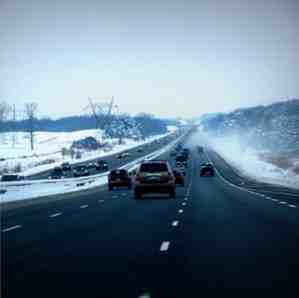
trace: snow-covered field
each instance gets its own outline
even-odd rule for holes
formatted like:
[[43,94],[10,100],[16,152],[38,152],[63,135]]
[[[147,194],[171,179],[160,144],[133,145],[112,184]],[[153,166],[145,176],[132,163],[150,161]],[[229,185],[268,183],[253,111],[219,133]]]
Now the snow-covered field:
[[[236,135],[236,136],[217,138],[206,135],[202,135],[201,137],[195,137],[193,141],[198,144],[203,143],[207,144],[217,152],[235,168],[242,174],[260,181],[276,184],[294,188],[299,188],[299,175],[294,172],[291,167],[287,169],[282,168],[264,160],[260,157],[264,152],[259,151],[242,143],[242,137]],[[292,161],[294,167],[299,163],[299,159]]]
[[[2,183],[2,189],[7,191],[4,193],[0,194],[0,204],[7,202],[23,200],[41,197],[51,195],[73,192],[101,186],[107,183],[107,173],[103,173],[87,177],[74,178],[70,178],[59,180],[43,180],[12,182]],[[167,151],[178,142],[179,142],[183,135],[162,148],[161,148],[156,151],[139,158],[123,166],[122,168],[125,168],[129,171],[135,169],[142,160],[145,159],[151,160],[156,158]]]
[[[21,132],[15,133],[2,133],[0,137],[0,158],[6,159],[0,162],[0,171],[7,170],[13,173],[17,168],[22,175],[29,175],[40,172],[61,164],[62,161],[67,161],[71,163],[84,161],[105,156],[119,152],[162,138],[176,130],[176,127],[169,127],[169,132],[162,135],[157,135],[149,138],[144,141],[135,141],[131,139],[124,139],[123,144],[119,145],[117,139],[104,140],[109,143],[107,147],[92,151],[83,151],[80,159],[73,159],[69,156],[62,156],[62,148],[69,148],[73,141],[79,140],[91,136],[95,138],[100,142],[102,141],[102,132],[98,130],[84,130],[72,132],[35,132],[35,151],[30,151],[30,141],[28,137],[28,133]],[[13,144],[13,138],[15,138],[15,142]]]

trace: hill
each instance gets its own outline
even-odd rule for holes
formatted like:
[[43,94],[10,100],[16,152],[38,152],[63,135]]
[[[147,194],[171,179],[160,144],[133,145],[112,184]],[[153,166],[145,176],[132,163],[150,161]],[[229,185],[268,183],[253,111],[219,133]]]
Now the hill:
[[259,106],[251,108],[239,109],[226,114],[213,115],[213,117],[205,117],[200,123],[202,130],[214,136],[231,136],[233,135],[242,139],[242,144],[261,150],[269,150],[272,152],[298,152],[299,148],[299,99],[294,99],[292,100],[276,103],[266,106]]

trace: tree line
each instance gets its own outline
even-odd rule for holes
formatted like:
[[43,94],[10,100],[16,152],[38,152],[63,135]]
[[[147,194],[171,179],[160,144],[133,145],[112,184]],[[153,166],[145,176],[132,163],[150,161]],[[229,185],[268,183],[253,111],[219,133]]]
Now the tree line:
[[[63,117],[58,119],[51,119],[50,117],[38,118],[38,105],[33,102],[25,104],[22,109],[18,109],[17,114],[15,107],[4,102],[0,102],[0,133],[9,132],[27,132],[30,139],[31,149],[34,150],[34,132],[38,131],[59,132],[69,132],[78,130],[93,129],[98,128],[98,121],[101,121],[101,117],[106,117],[107,115],[98,114],[96,120],[93,115],[83,115]],[[107,137],[112,137],[119,138],[120,142],[123,137],[135,137],[144,139],[152,135],[167,133],[167,125],[175,125],[177,121],[157,118],[151,114],[145,113],[141,113],[135,116],[131,116],[127,114],[110,115],[109,126],[105,127],[105,133]]]

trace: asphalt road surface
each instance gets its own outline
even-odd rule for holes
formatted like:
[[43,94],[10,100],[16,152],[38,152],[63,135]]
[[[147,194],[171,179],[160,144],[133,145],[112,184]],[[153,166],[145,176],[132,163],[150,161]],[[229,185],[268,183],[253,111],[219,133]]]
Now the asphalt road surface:
[[[243,289],[266,290],[263,295],[276,295],[282,289],[285,297],[299,297],[299,207],[294,201],[281,203],[234,186],[219,175],[221,168],[215,177],[199,177],[199,165],[208,160],[206,153],[198,153],[187,140],[186,145],[193,149],[187,172],[185,187],[178,187],[176,200],[167,197],[147,196],[140,200],[135,200],[132,191],[121,189],[109,193],[105,186],[64,200],[3,211],[1,226],[2,297],[176,297],[207,297],[206,291],[215,292],[222,290]],[[160,158],[171,158],[166,154]],[[222,167],[220,162],[216,167]]]
[[[150,153],[160,149],[161,148],[170,143],[177,138],[177,135],[173,134],[162,138],[136,147],[122,152],[128,152],[129,156],[124,158],[118,159],[117,157],[120,153],[105,156],[101,158],[92,159],[88,161],[84,162],[80,162],[80,160],[77,160],[76,164],[71,166],[74,168],[79,165],[84,165],[88,166],[89,163],[93,163],[98,160],[102,160],[107,162],[109,169],[117,168],[125,164],[135,160]],[[29,180],[48,179],[50,175],[52,170],[48,170],[43,172],[25,177]],[[100,171],[90,167],[89,171],[91,175],[99,174],[106,171]],[[73,176],[72,171],[65,171],[64,174],[65,178],[72,178]],[[184,131],[180,131],[180,135],[184,133]],[[141,149],[141,152],[137,151]]]

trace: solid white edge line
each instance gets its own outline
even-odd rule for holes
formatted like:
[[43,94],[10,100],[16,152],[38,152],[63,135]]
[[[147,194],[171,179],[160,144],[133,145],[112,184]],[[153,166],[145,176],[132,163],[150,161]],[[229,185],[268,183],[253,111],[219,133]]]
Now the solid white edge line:
[[209,162],[213,164],[216,172],[219,178],[224,182],[232,187],[246,192],[260,197],[268,198],[272,200],[275,200],[270,197],[266,196],[256,192],[248,190],[248,189],[241,187],[238,186],[230,182],[223,176],[220,173],[213,162],[211,160],[206,152],[205,153],[205,154]]
[[7,228],[3,229],[2,232],[6,232],[21,228],[23,226],[21,225],[17,225]]
[[163,241],[160,247],[160,251],[167,251],[169,247],[170,243],[169,241]]
[[[277,199],[275,199],[264,194],[258,193],[253,191],[249,191],[248,189],[241,187],[238,186],[230,182],[223,177],[220,173],[213,162],[211,160],[206,152],[205,153],[205,154],[209,162],[212,162],[210,163],[214,164],[214,167],[217,174],[221,180],[233,187],[251,194],[258,195],[256,196],[262,197],[265,199],[271,200],[271,201],[275,202],[279,202],[279,200]],[[296,207],[292,207],[290,208],[297,208],[297,206],[295,205],[290,204],[287,206],[291,207],[290,206],[291,205]],[[283,202],[285,203],[278,203],[281,204],[287,204],[287,202]],[[280,193],[283,194],[285,193]]]

